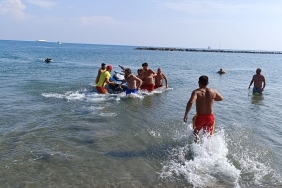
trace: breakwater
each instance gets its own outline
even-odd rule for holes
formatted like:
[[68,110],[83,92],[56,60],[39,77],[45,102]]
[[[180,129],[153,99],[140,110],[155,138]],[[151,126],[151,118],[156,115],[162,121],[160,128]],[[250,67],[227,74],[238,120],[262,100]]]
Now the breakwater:
[[136,50],[149,50],[166,51],[175,51],[192,52],[209,52],[226,53],[246,53],[263,54],[282,54],[282,51],[261,51],[243,50],[230,50],[212,49],[202,49],[184,48],[174,48],[156,47],[137,47]]

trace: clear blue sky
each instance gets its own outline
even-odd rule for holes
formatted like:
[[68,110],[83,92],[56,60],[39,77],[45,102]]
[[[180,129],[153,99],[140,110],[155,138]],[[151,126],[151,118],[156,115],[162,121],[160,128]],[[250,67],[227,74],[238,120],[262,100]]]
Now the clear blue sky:
[[145,46],[177,47],[198,48],[206,48],[209,46],[214,49],[273,50],[282,51],[282,0],[239,0],[235,1],[219,0],[0,0],[0,39],[9,40],[19,40],[34,41],[38,39],[44,39],[48,41],[56,41],[76,43],[107,44]]

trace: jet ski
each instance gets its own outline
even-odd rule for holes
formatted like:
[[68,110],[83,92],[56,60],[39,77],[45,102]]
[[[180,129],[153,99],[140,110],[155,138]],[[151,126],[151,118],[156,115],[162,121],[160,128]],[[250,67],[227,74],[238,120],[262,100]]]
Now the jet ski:
[[117,84],[111,85],[113,84],[107,84],[109,88],[110,89],[114,92],[112,93],[118,93],[125,92],[127,89],[127,83],[123,83],[120,88],[119,86],[120,82],[121,84],[124,79],[124,67],[120,65],[117,65],[123,70],[120,72],[114,71],[114,73],[112,77],[111,76],[110,81],[113,81]]
[[44,61],[47,63],[51,62],[52,59],[50,58],[46,58]]

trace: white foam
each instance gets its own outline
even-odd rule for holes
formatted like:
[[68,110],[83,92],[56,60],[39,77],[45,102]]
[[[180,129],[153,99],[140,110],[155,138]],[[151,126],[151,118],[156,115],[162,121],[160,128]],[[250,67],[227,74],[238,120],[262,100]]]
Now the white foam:
[[209,137],[205,136],[202,137],[201,144],[194,144],[196,143],[188,144],[188,143],[183,147],[177,147],[168,152],[170,153],[169,160],[164,162],[162,170],[160,174],[160,178],[171,178],[184,177],[188,182],[192,184],[196,187],[207,187],[216,186],[219,180],[224,185],[228,185],[234,187],[238,187],[238,183],[240,175],[240,170],[235,168],[235,166],[228,160],[227,156],[228,152],[227,145],[225,141],[224,131],[222,130],[213,135]]
[[115,113],[102,113],[99,115],[106,117],[113,117],[118,115]]
[[82,91],[69,91],[64,94],[52,93],[42,93],[42,97],[43,96],[47,98],[52,98],[65,99],[69,101],[75,101],[77,100],[82,101],[82,100],[94,102],[108,101],[115,100],[120,100],[120,96],[117,94],[99,94],[94,92],[90,92],[86,90]]

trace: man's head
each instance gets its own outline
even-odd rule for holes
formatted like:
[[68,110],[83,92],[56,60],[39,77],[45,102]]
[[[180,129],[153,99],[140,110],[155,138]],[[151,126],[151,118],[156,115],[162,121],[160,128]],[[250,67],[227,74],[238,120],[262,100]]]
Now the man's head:
[[142,75],[143,69],[144,68],[139,68],[137,71],[138,75]]
[[129,75],[129,74],[133,73],[132,72],[130,68],[125,68],[124,70],[125,74]]
[[106,67],[107,71],[111,72],[112,68],[112,67],[113,66],[109,65]]
[[162,69],[160,68],[158,68],[157,71],[158,74],[161,74],[162,73]]
[[104,63],[102,63],[101,66],[102,69],[106,69],[106,64]]
[[127,78],[132,72],[130,68],[125,68],[124,71],[125,74],[124,77],[126,80]]
[[260,74],[261,73],[261,69],[259,68],[256,69],[256,74]]
[[145,62],[142,64],[143,70],[147,70],[148,68],[148,64],[149,63]]
[[205,75],[203,75],[199,77],[199,82],[198,80],[199,86],[207,86],[209,82],[208,81],[208,77]]

